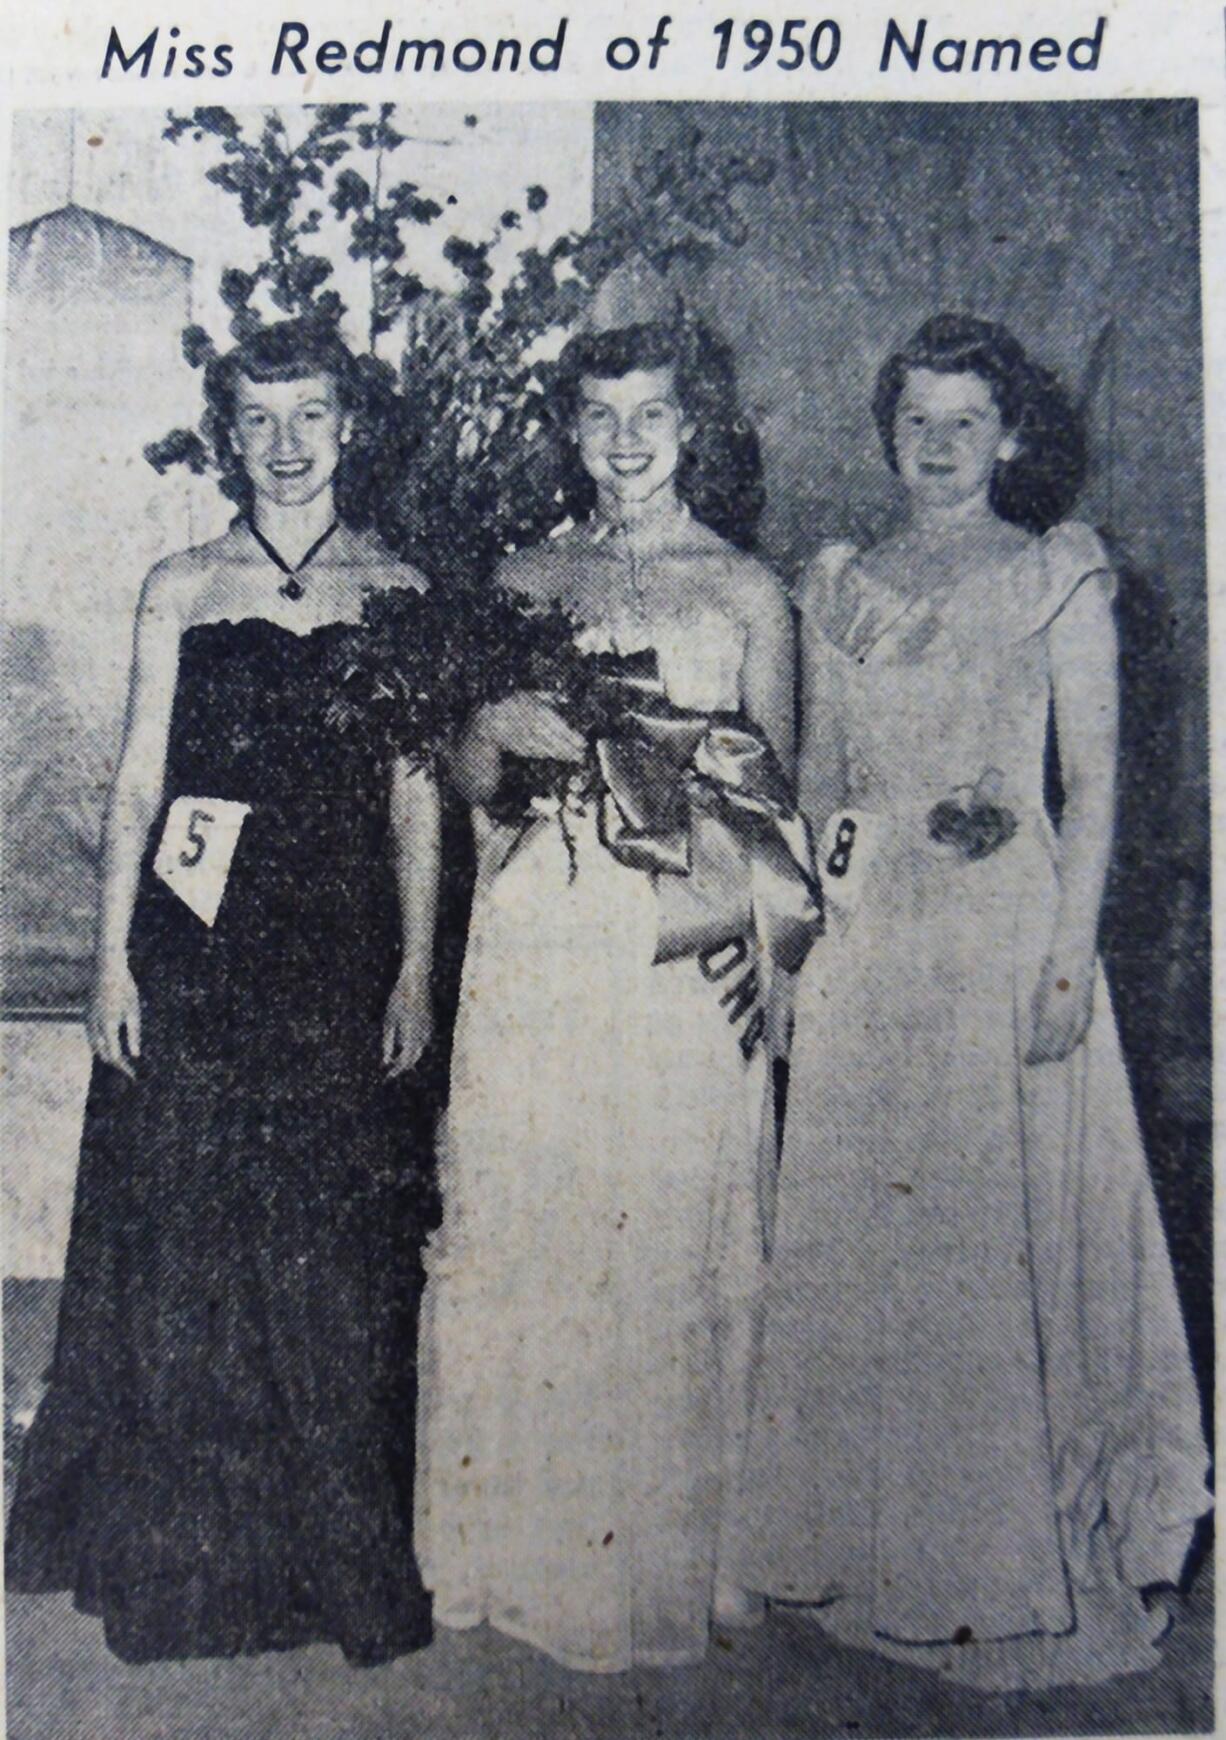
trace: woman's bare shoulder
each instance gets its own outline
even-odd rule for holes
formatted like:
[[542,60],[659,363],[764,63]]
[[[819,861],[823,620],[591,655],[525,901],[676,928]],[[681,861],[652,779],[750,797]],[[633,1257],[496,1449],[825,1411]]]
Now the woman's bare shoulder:
[[788,591],[781,577],[764,561],[754,554],[724,544],[723,578],[729,609],[740,619],[751,625],[790,614],[791,606]]
[[164,620],[172,618],[184,624],[188,621],[202,591],[216,576],[218,572],[236,559],[239,546],[234,527],[217,537],[160,558],[149,571],[143,585],[139,609],[142,617]]

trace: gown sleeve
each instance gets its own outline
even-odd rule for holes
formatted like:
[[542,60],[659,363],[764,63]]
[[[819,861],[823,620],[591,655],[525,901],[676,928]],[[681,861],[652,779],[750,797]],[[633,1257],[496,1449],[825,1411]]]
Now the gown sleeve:
[[806,637],[819,636],[836,646],[844,646],[849,639],[859,611],[858,599],[850,570],[858,551],[852,543],[839,542],[824,545],[803,571],[798,591],[798,603]]
[[1032,625],[1039,630],[1047,629],[1085,583],[1096,584],[1107,603],[1113,602],[1117,592],[1117,581],[1110,560],[1098,534],[1084,522],[1067,521],[1053,527],[1041,538],[1042,582],[1039,592],[1037,621]]

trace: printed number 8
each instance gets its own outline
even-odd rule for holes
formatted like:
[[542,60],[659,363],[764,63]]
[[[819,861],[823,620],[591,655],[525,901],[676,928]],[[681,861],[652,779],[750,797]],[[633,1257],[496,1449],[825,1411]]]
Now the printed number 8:
[[207,837],[201,830],[199,824],[212,824],[215,818],[212,814],[196,807],[191,813],[186,832],[188,838],[192,843],[193,850],[181,849],[179,856],[180,864],[186,868],[192,868],[201,861],[207,846]]
[[856,822],[850,818],[844,818],[840,823],[837,831],[833,848],[829,856],[826,867],[829,875],[836,878],[841,878],[847,874],[857,830]]

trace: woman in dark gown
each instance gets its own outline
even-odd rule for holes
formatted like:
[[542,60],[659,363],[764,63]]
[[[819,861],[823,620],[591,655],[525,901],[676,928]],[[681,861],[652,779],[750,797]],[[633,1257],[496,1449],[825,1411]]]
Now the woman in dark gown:
[[[244,1653],[329,1639],[357,1664],[380,1661],[428,1642],[430,1619],[410,1540],[412,1336],[427,1152],[408,1074],[430,1038],[429,983],[438,861],[438,815],[432,785],[327,727],[322,662],[332,635],[357,617],[366,587],[421,583],[370,535],[337,523],[334,487],[359,404],[357,366],[337,338],[299,321],[270,326],[212,365],[207,390],[219,455],[248,482],[248,509],[221,538],[157,565],[140,604],[127,732],[108,814],[96,981],[88,1025],[95,1054],[51,1385],[26,1440],[8,1538],[9,1588],[72,1591],[80,1609],[103,1616],[109,1646],[127,1661]],[[224,853],[225,802],[247,806],[217,911],[191,889]],[[187,832],[165,834],[175,798]],[[158,872],[170,851],[173,887]]]

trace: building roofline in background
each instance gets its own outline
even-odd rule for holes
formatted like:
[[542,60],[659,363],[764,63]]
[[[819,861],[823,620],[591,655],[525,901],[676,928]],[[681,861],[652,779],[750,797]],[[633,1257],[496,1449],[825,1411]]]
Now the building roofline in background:
[[194,264],[192,258],[170,245],[131,225],[111,217],[93,207],[85,206],[74,200],[69,200],[35,217],[12,227],[9,233],[11,240],[30,235],[42,225],[57,217],[77,213],[111,230],[119,232],[180,261],[190,269]]

